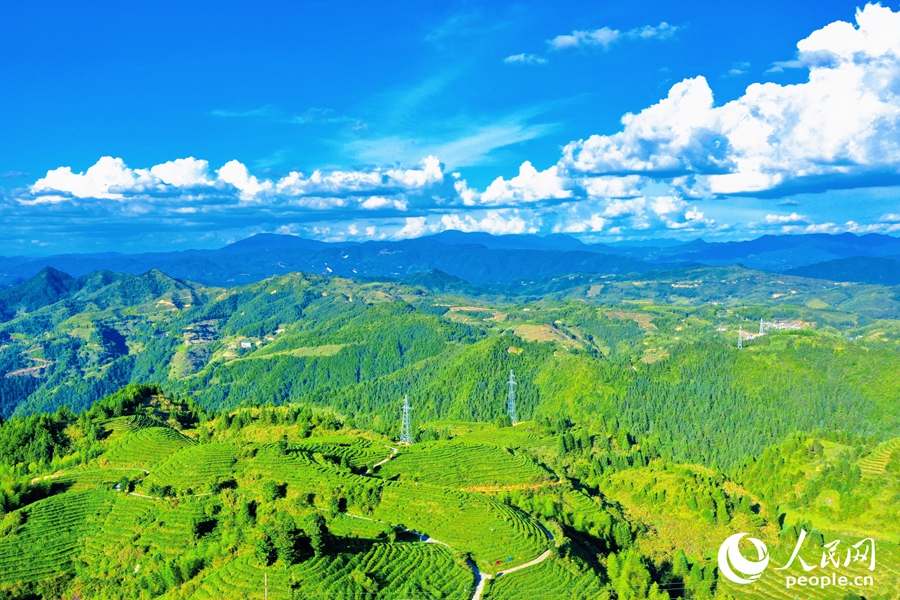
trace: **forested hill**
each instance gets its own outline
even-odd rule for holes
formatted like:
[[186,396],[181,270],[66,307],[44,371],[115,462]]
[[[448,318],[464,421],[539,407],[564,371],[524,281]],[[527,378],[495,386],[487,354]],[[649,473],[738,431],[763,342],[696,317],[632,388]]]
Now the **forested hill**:
[[[507,372],[518,373],[521,415],[526,418],[566,414],[574,418],[619,423],[637,435],[647,435],[679,457],[724,467],[735,464],[794,430],[840,429],[857,435],[882,436],[898,423],[888,408],[897,395],[876,383],[900,377],[896,355],[898,340],[894,291],[880,286],[841,286],[803,279],[772,280],[771,276],[734,267],[651,274],[643,278],[587,280],[574,275],[538,283],[526,301],[494,290],[466,298],[467,283],[439,273],[408,282],[368,281],[295,273],[236,288],[213,288],[175,279],[155,270],[138,276],[96,272],[76,279],[48,269],[20,287],[7,290],[6,320],[0,326],[0,409],[5,416],[69,408],[78,411],[129,382],[158,383],[210,410],[299,401],[333,409],[387,435],[397,426],[396,399],[407,393],[416,399],[416,418],[491,421],[502,415]],[[793,329],[773,330],[736,352],[737,326],[753,333],[760,319],[793,323]],[[781,390],[766,382],[784,368]],[[712,409],[723,418],[706,419]],[[783,393],[793,399],[785,410]]]

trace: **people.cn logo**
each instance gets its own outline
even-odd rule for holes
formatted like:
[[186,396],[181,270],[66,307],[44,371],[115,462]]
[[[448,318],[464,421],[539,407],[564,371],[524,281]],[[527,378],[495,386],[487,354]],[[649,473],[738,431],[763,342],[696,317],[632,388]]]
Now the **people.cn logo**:
[[727,538],[719,548],[718,557],[718,565],[721,574],[731,581],[738,584],[750,584],[757,580],[766,568],[770,559],[766,545],[758,539],[751,537],[747,539],[755,546],[758,556],[757,560],[748,560],[740,553],[739,542],[748,533],[737,533]]

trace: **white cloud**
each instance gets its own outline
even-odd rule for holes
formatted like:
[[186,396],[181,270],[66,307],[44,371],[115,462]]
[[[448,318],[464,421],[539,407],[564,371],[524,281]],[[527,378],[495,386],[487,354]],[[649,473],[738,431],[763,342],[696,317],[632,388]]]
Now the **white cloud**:
[[[475,206],[478,202],[480,195],[477,190],[468,187],[466,179],[457,179],[453,184],[458,196],[466,206]],[[460,174],[454,173],[455,176]]]
[[544,58],[534,54],[522,53],[521,54],[511,55],[503,59],[503,62],[509,64],[546,64],[548,61]]
[[680,28],[672,25],[666,22],[662,22],[656,26],[647,25],[627,31],[624,36],[634,39],[649,39],[653,38],[662,39],[667,39],[673,37]]
[[880,222],[893,223],[900,223],[900,214],[889,213],[884,215],[883,215],[878,219]]
[[606,50],[613,44],[622,38],[635,40],[660,39],[668,39],[674,36],[679,28],[662,21],[658,26],[646,25],[623,32],[606,26],[592,30],[576,30],[569,34],[559,35],[548,41],[551,50],[560,50],[583,47],[601,47]]
[[900,223],[887,223],[883,222],[864,225],[859,224],[851,220],[845,224],[846,231],[857,234],[876,233],[888,234],[900,231]]
[[604,211],[602,216],[608,218],[616,218],[624,216],[629,216],[643,214],[646,203],[646,199],[642,198],[635,198],[630,200],[614,200],[609,203]]
[[421,169],[399,170],[395,169],[387,171],[387,175],[390,180],[410,189],[428,187],[432,185],[443,181],[443,170],[440,160],[434,156],[429,156],[421,161]]
[[708,132],[707,137],[716,136],[711,124],[712,93],[703,77],[682,81],[671,88],[667,98],[637,114],[628,113],[622,119],[624,131],[608,136],[594,135],[586,140],[571,143],[564,147],[562,164],[571,171],[597,174],[610,173],[637,172],[645,173],[708,170],[711,166],[718,170],[725,166],[720,152],[711,152],[702,144],[697,143],[703,132]]
[[553,228],[553,233],[588,233],[586,232],[596,233],[601,232],[609,222],[609,220],[600,216],[599,214],[593,213],[585,220],[577,220],[559,224]]
[[441,216],[441,224],[445,230],[449,229],[467,232],[479,231],[499,235],[530,233],[536,233],[540,230],[539,223],[528,223],[515,211],[489,210],[484,217],[479,219],[469,214],[449,214]]
[[750,63],[746,61],[742,61],[733,64],[731,69],[725,73],[728,76],[736,76],[746,74],[750,66]]
[[294,205],[314,209],[323,209],[347,206],[346,197],[357,196],[361,208],[372,209],[390,207],[406,211],[407,203],[404,192],[423,190],[443,183],[443,166],[435,156],[428,156],[414,169],[393,168],[358,171],[315,171],[309,178],[295,171],[276,182],[252,175],[246,165],[236,160],[226,162],[211,178],[209,162],[191,157],[178,159],[153,166],[149,169],[130,169],[122,158],[102,157],[84,173],[74,173],[69,166],[51,170],[30,187],[31,196],[18,199],[23,204],[62,202],[72,197],[80,198],[152,200],[152,195],[189,199],[204,198],[203,190],[197,190],[198,186],[210,186],[209,194],[223,195],[229,185],[237,190],[237,200],[246,201],[266,198],[288,201]]
[[624,130],[614,135],[598,135],[566,145],[561,166],[573,173],[613,174],[620,173],[672,174],[687,173],[701,174],[711,194],[720,195],[762,192],[837,177],[843,180],[872,173],[900,174],[900,84],[900,14],[878,5],[868,5],[856,14],[857,26],[841,22],[831,24],[798,43],[799,60],[810,68],[809,81],[796,85],[752,84],[741,97],[716,108],[706,78],[687,79],[673,86],[665,99],[637,114],[628,114],[622,119]]
[[392,236],[398,239],[403,239],[419,237],[434,232],[427,224],[427,220],[426,217],[407,217],[405,220],[405,225]]
[[632,198],[640,196],[641,192],[638,186],[641,180],[640,176],[607,176],[605,177],[599,177],[583,178],[577,181],[577,185],[583,187],[589,198]]
[[652,211],[657,215],[668,215],[683,209],[685,207],[686,203],[679,198],[672,196],[661,196],[653,199],[651,206]]
[[812,224],[806,227],[804,231],[806,233],[836,233],[840,231],[840,227],[839,227],[834,223],[828,223],[816,224]]
[[534,202],[549,199],[561,199],[571,197],[572,192],[565,187],[565,182],[558,174],[558,170],[556,166],[551,167],[544,171],[538,172],[528,160],[520,166],[519,174],[508,181],[498,176],[480,196],[480,204],[513,204]]
[[264,192],[271,191],[274,187],[271,181],[266,180],[260,181],[256,176],[250,175],[248,168],[242,163],[236,160],[232,160],[223,165],[218,171],[218,179],[223,182],[232,185],[239,190],[243,199],[250,199]]
[[388,191],[392,189],[409,190],[422,190],[443,182],[443,170],[441,162],[435,156],[428,156],[420,162],[419,168],[411,169],[375,169],[367,171],[343,171],[337,170],[327,173],[317,170],[308,177],[299,172],[293,172],[278,181],[274,188],[277,193],[290,196],[364,193],[382,190]]
[[794,212],[788,215],[783,215],[767,214],[764,219],[767,224],[776,224],[797,223],[808,222],[807,217]]
[[607,27],[603,27],[598,29],[587,31],[574,31],[570,34],[561,35],[557,36],[548,42],[553,50],[557,50],[587,46],[601,46],[605,49],[620,38],[620,31]]
[[37,180],[30,189],[34,192],[45,192],[50,191],[66,193],[79,198],[87,198],[122,199],[121,191],[137,187],[144,189],[153,182],[153,178],[147,170],[133,170],[127,167],[122,159],[106,156],[82,173],[73,173],[70,167],[62,167],[49,171],[46,176]]
[[209,172],[209,163],[205,160],[199,160],[192,157],[177,159],[151,167],[150,173],[163,182],[170,185],[184,187],[195,185],[203,185],[211,183],[208,176]]
[[407,209],[408,202],[404,199],[395,199],[377,196],[371,196],[363,201],[360,206],[365,209],[370,210],[375,210],[389,208],[393,208],[402,211],[408,210]]

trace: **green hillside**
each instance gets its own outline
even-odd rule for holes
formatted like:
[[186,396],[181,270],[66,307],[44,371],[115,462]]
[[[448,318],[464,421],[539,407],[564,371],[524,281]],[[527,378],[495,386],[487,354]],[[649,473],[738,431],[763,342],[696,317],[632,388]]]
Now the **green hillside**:
[[[843,549],[867,537],[877,543],[878,564],[865,599],[897,597],[900,397],[900,325],[892,315],[897,301],[891,288],[785,279],[729,266],[606,280],[585,276],[535,283],[527,293],[476,290],[437,275],[399,283],[292,274],[230,289],[206,288],[152,271],[138,277],[97,274],[70,280],[49,272],[27,285],[31,299],[0,324],[0,591],[10,598],[260,598],[267,581],[271,598],[610,598],[793,598],[782,573],[771,568],[751,587],[738,587],[722,576],[716,559],[720,543],[738,531],[764,541],[776,565],[786,562],[802,531],[807,536],[801,556],[817,563],[834,539]],[[412,445],[400,445],[400,400],[410,399]],[[506,414],[510,370],[515,376],[516,424]],[[844,599],[848,589],[809,590],[809,597]]]

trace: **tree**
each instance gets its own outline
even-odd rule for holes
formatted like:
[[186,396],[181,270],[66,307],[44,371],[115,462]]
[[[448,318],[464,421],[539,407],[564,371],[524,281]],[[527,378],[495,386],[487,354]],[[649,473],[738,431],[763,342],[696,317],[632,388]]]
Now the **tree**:
[[271,538],[267,533],[259,533],[254,537],[253,542],[254,553],[258,561],[265,566],[271,565],[275,560],[277,556],[275,547]]
[[306,538],[301,530],[297,527],[293,517],[287,513],[279,513],[275,523],[270,532],[272,541],[278,557],[285,565],[291,565],[299,560],[303,543]]
[[273,502],[279,498],[283,497],[284,495],[283,485],[280,485],[272,481],[266,481],[262,486],[262,499],[266,502]]
[[322,556],[325,552],[328,546],[329,538],[329,531],[326,524],[325,518],[319,513],[314,513],[308,518],[305,530],[310,540],[310,544],[316,557]]

